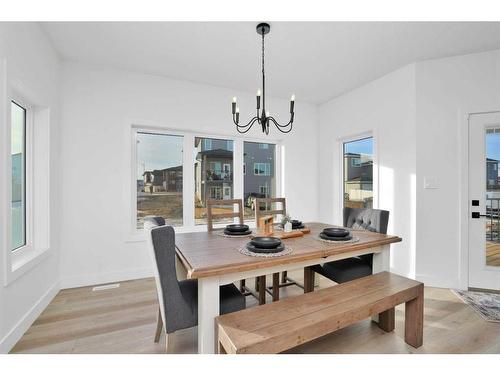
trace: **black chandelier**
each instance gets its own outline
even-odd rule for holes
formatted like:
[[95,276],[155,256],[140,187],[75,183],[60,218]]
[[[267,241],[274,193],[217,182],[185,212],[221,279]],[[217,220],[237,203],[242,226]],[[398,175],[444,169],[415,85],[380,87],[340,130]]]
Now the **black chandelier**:
[[290,121],[285,125],[281,125],[266,111],[265,102],[265,81],[264,58],[265,58],[264,39],[265,34],[270,33],[270,25],[266,23],[259,23],[256,28],[257,33],[262,36],[262,110],[260,105],[261,97],[261,91],[257,90],[257,115],[250,120],[246,125],[239,125],[239,109],[237,105],[237,98],[233,96],[232,107],[232,113],[233,121],[237,128],[236,128],[239,133],[245,133],[249,131],[255,122],[261,125],[263,133],[268,134],[271,121],[281,133],[288,133],[292,130],[294,118],[294,107],[295,95],[291,95],[290,106]]

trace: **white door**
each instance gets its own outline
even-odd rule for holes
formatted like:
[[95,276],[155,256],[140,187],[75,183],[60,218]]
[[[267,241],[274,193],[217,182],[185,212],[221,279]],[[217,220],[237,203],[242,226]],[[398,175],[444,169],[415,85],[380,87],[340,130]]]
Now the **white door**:
[[471,115],[469,122],[469,287],[487,289],[500,290],[500,152],[500,113],[493,114]]

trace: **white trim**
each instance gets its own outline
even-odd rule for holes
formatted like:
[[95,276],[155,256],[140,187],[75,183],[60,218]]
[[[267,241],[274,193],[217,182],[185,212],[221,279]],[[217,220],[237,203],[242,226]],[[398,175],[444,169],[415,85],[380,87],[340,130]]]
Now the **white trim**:
[[[25,182],[26,188],[25,197],[26,215],[25,219],[26,225],[26,245],[13,251],[11,249],[11,233],[12,223],[10,206],[5,208],[6,229],[4,254],[5,266],[4,285],[8,285],[50,255],[50,162],[50,113],[49,108],[39,107],[20,93],[26,91],[19,82],[10,83],[5,89],[7,109],[5,114],[7,144],[6,151],[8,157],[6,162],[7,166],[8,176],[11,176],[10,138],[11,124],[10,101],[14,101],[19,105],[26,109],[26,142],[25,149],[26,155]],[[11,188],[11,178],[7,178],[6,195],[6,200],[10,205],[12,195]]]
[[[177,233],[206,231],[206,224],[195,224],[194,194],[195,196],[194,169],[195,157],[193,151],[195,138],[208,138],[220,140],[233,140],[233,197],[237,199],[243,199],[244,193],[243,160],[244,142],[275,144],[275,166],[276,192],[277,196],[284,196],[284,146],[281,139],[266,139],[250,138],[237,135],[231,136],[214,133],[210,134],[202,133],[170,127],[166,124],[153,123],[147,120],[133,119],[126,119],[126,128],[124,154],[126,176],[123,181],[128,181],[124,190],[128,203],[125,207],[127,211],[124,216],[126,220],[124,235],[124,242],[140,242],[144,241],[143,231],[136,228],[137,205],[136,178],[137,153],[136,144],[136,131],[152,132],[150,133],[179,136],[184,136],[183,153],[183,225],[174,228]],[[252,225],[255,220],[249,220],[245,223]],[[185,168],[191,164],[194,168]],[[220,224],[221,228],[226,224]]]
[[21,338],[24,334],[59,292],[61,288],[58,280],[46,291],[12,328],[4,337],[0,339],[0,353],[8,353]]

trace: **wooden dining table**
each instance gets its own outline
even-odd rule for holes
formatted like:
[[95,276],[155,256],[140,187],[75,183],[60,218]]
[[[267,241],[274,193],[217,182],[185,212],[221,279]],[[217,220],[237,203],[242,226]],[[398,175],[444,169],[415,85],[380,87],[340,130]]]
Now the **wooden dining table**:
[[187,272],[188,279],[198,279],[198,353],[215,353],[214,319],[219,315],[219,285],[231,284],[240,280],[285,271],[303,269],[308,270],[311,266],[364,254],[374,253],[373,262],[373,273],[390,270],[390,244],[400,242],[401,238],[397,236],[381,234],[363,230],[353,230],[352,234],[360,241],[345,243],[336,243],[324,242],[319,239],[319,234],[323,229],[333,225],[321,223],[306,223],[306,227],[311,229],[310,233],[300,237],[283,240],[286,246],[291,248],[291,253],[283,256],[273,257],[257,257],[245,255],[237,251],[249,241],[249,237],[241,238],[230,238],[221,236],[216,232],[197,232],[176,234],[176,241],[177,253]]

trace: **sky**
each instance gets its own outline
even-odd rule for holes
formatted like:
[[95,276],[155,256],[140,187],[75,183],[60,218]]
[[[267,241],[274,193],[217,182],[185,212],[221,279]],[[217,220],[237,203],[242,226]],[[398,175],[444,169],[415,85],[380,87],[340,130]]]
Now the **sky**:
[[145,170],[163,169],[176,166],[182,165],[183,140],[183,136],[176,136],[156,134],[138,133],[137,136],[137,178],[142,180],[142,175]]
[[495,159],[496,160],[500,160],[500,133],[491,133],[486,135],[486,144],[487,152],[486,150],[487,158]]
[[344,143],[345,147],[345,152],[349,153],[368,154],[373,154],[373,138],[368,138],[364,139],[350,142]]
[[24,118],[25,114],[24,109],[20,107],[17,104],[13,103],[11,105],[11,154],[17,154],[23,152],[23,141],[24,137],[23,133],[24,129]]

